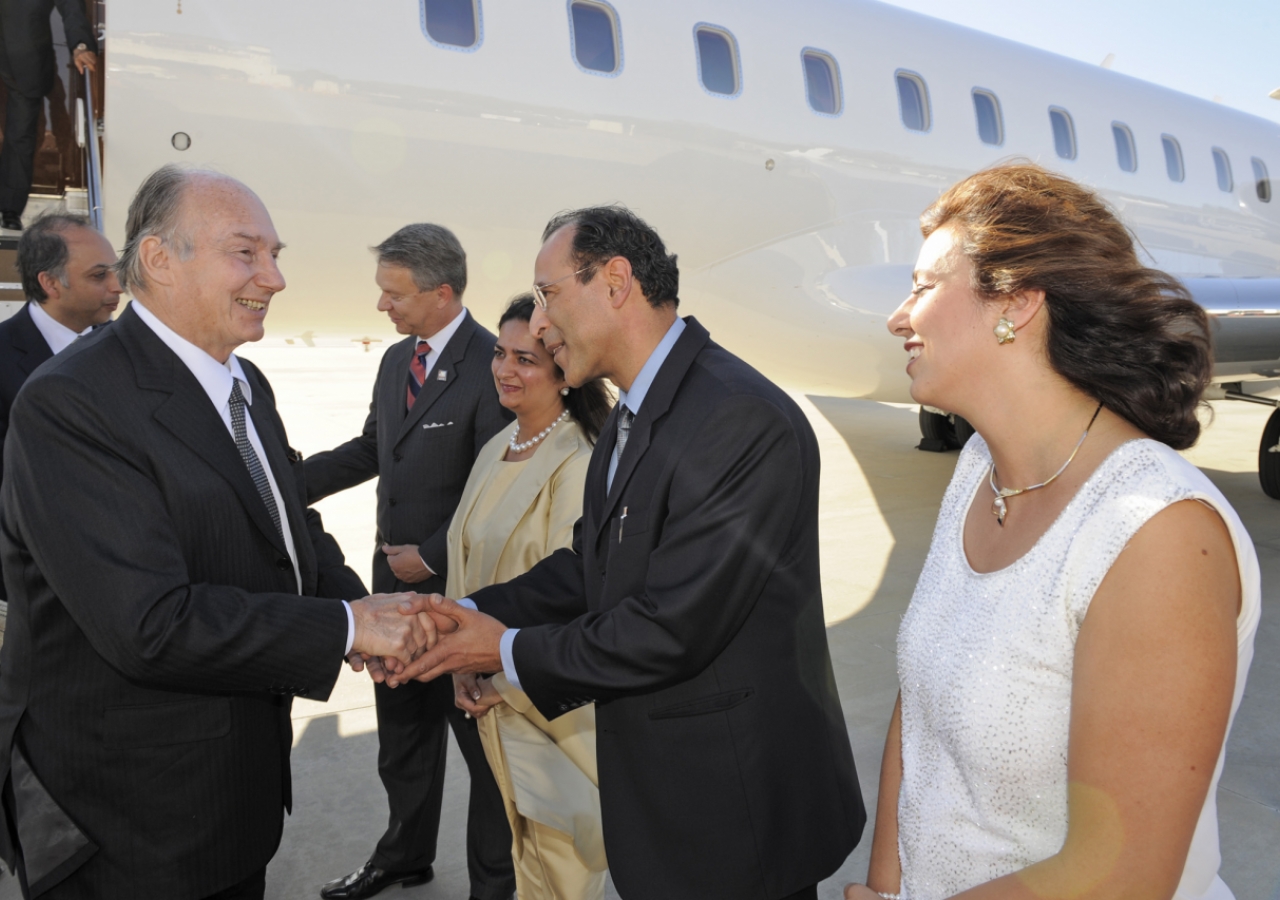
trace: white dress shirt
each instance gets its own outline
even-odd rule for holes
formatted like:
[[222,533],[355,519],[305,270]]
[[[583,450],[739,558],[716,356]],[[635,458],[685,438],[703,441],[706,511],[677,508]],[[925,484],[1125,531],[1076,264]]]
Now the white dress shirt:
[[56,355],[64,350],[79,337],[93,332],[92,326],[78,333],[54,319],[43,307],[40,303],[32,301],[27,304],[32,320],[49,346],[52,353]]
[[[633,415],[637,415],[655,378],[686,326],[683,320],[678,316],[655,348],[634,380],[629,391],[619,390],[618,404],[627,408]],[[508,628],[500,637],[500,653],[505,677],[518,689],[522,689],[515,668],[513,649],[514,640],[520,628]],[[619,458],[615,444],[607,476],[607,490],[611,489]],[[458,602],[475,610],[475,603],[468,598]]]
[[[134,299],[131,304],[140,318],[180,359],[203,388],[234,440],[235,435],[230,412],[230,398],[234,383],[238,380],[247,407],[252,405],[252,391],[240,362],[233,352],[225,363],[219,362],[203,350],[179,335],[161,321],[138,300]],[[251,416],[245,415],[245,424],[248,441],[256,454],[268,481],[277,509],[284,541],[295,574],[296,584],[301,592],[301,577],[294,540],[281,493]],[[349,652],[354,639],[354,617],[349,605],[344,600],[348,621],[348,637],[345,655]]]

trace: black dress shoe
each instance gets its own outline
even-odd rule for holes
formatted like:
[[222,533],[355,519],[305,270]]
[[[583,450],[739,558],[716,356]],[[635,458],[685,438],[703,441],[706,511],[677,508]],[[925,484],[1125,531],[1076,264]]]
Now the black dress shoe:
[[21,231],[23,227],[21,218],[19,214],[11,212],[0,213],[0,226],[8,230]]
[[325,884],[320,891],[320,895],[323,900],[359,900],[374,896],[386,888],[396,884],[407,887],[423,884],[432,880],[434,876],[432,867],[405,873],[393,873],[379,869],[371,861],[348,875]]

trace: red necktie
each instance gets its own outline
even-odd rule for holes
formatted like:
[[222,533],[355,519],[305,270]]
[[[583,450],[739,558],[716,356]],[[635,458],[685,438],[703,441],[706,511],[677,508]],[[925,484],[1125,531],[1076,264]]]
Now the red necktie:
[[407,409],[412,410],[416,399],[426,379],[426,357],[431,351],[429,344],[424,340],[419,339],[410,362],[410,375],[407,387]]

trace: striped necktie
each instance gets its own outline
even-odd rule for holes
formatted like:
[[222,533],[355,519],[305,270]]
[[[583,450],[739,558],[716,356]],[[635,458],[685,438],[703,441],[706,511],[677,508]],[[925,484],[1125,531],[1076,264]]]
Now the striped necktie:
[[280,512],[262,463],[247,436],[245,401],[238,379],[233,379],[233,386],[230,398],[230,409],[235,443],[240,454],[275,526],[278,533],[283,541]]
[[412,410],[416,399],[426,379],[426,357],[431,351],[429,344],[424,340],[419,339],[410,362],[410,373],[407,389],[407,409]]
[[629,408],[624,405],[617,419],[617,440],[616,444],[618,461],[621,460],[628,439],[631,426],[634,419],[634,415]]

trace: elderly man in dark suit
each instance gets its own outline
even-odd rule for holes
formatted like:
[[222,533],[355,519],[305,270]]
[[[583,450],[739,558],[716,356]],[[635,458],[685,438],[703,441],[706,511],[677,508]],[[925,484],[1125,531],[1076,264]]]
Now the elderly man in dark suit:
[[267,380],[234,349],[261,336],[271,297],[286,286],[275,261],[281,245],[265,208],[251,190],[227,177],[168,166],[146,179],[129,209],[120,272],[135,300],[116,322],[55,357],[27,382],[11,410],[0,511],[0,549],[10,600],[7,635],[0,656],[0,853],[16,869],[27,898],[129,897],[180,900],[262,898],[266,865],[277,847],[290,803],[291,696],[326,699],[348,652],[384,653],[407,662],[424,646],[418,617],[400,614],[400,596],[369,598],[306,500],[301,461],[289,444]]
[[[28,302],[10,318],[0,322],[0,450],[7,434],[10,409],[20,388],[39,365],[71,345],[79,337],[108,322],[117,307],[122,290],[113,268],[118,259],[109,242],[80,216],[55,214],[42,216],[23,235],[18,244],[17,265]],[[0,583],[0,601],[7,598]]]
[[[819,455],[814,434],[800,409],[783,391],[714,342],[695,318],[678,319],[678,268],[655,231],[624,208],[604,207],[564,214],[549,223],[535,269],[540,309],[532,323],[572,386],[606,375],[621,388],[618,403],[595,448],[585,486],[584,509],[572,549],[561,550],[518,579],[477,592],[470,600],[481,613],[440,597],[420,600],[450,635],[393,679],[503,670],[549,719],[585,703],[596,702],[599,780],[605,843],[613,880],[622,897],[678,900],[816,898],[816,883],[838,869],[861,836],[865,814],[826,641],[819,569],[818,524]],[[459,703],[483,715],[472,680],[460,677]]]
[[[377,537],[373,573],[374,591],[442,591],[445,585],[448,529],[478,451],[512,416],[499,403],[491,368],[496,337],[473,320],[461,301],[467,283],[466,254],[451,230],[432,223],[404,226],[376,248],[376,281],[381,291],[378,307],[407,338],[389,348],[382,360],[363,434],[331,451],[315,454],[304,463],[309,494],[314,501],[377,476]],[[504,900],[514,892],[511,835],[500,793],[483,752],[476,726],[455,707],[447,680],[434,684],[415,684],[394,692],[381,684],[375,686],[379,741],[379,770],[391,807],[388,827],[366,865],[322,887],[325,900],[358,900],[375,894],[392,884],[419,884],[432,879],[443,793],[448,721],[471,771],[467,848],[472,898]]]
[[97,43],[81,0],[5,0],[0,6],[0,77],[8,90],[3,146],[0,150],[0,226],[12,230],[22,229],[21,214],[25,208],[32,184],[39,126],[45,98],[54,88],[56,58],[50,24],[51,13],[56,5],[62,19],[68,48],[72,50],[74,64],[80,72],[97,70]]

